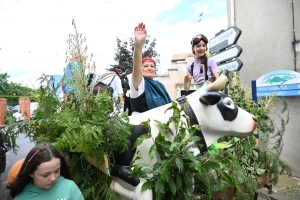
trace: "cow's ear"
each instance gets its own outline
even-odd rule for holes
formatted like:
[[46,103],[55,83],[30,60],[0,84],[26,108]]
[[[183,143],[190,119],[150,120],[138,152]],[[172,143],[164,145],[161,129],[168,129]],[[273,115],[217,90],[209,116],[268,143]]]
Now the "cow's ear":
[[229,71],[226,69],[221,73],[228,77],[229,75]]
[[219,101],[221,98],[220,94],[219,93],[215,91],[210,91],[212,92],[208,92],[202,95],[201,96],[199,99],[201,103],[205,104],[206,105],[214,105],[219,102]]

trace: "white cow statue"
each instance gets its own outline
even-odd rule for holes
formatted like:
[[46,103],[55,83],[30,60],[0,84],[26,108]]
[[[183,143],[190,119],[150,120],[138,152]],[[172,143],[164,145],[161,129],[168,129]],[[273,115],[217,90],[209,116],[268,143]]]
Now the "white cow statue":
[[[221,137],[229,135],[241,137],[245,137],[251,134],[257,127],[257,118],[251,114],[240,108],[235,105],[231,98],[224,94],[217,92],[224,87],[228,79],[223,73],[214,83],[207,85],[187,96],[186,98],[193,112],[202,128],[203,135],[207,145],[208,146]],[[129,152],[119,155],[115,157],[116,164],[111,173],[112,181],[110,184],[110,188],[118,195],[121,200],[153,200],[153,195],[151,190],[141,192],[141,188],[145,180],[141,179],[130,179],[125,177],[131,170],[129,166],[132,159],[136,156],[136,152],[139,151],[146,162],[153,166],[160,159],[157,153],[151,161],[148,155],[149,150],[153,143],[151,139],[144,140],[142,144],[138,146],[136,150],[131,151],[135,139],[142,134],[148,134],[147,130],[141,126],[137,126],[133,132],[133,136],[129,140]],[[173,114],[172,110],[165,112],[172,104],[168,104],[140,114],[131,116],[129,118],[131,124],[136,125],[140,125],[140,123],[150,119],[151,132],[153,139],[159,134],[159,128],[157,123],[153,120],[157,120],[165,124]],[[201,151],[195,150],[194,155],[197,155]],[[171,136],[164,136],[173,141]],[[123,161],[118,162],[118,158]]]

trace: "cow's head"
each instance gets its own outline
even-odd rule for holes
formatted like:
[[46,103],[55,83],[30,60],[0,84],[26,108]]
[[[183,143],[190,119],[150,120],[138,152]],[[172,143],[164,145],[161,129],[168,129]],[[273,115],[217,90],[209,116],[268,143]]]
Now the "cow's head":
[[240,108],[236,106],[230,97],[218,91],[222,89],[225,85],[228,79],[224,72],[213,84],[204,86],[199,90],[190,95],[189,95],[188,99],[193,109],[204,134],[207,145],[211,144],[216,140],[221,137],[228,135],[243,137],[250,135],[257,127],[257,118],[251,114]]

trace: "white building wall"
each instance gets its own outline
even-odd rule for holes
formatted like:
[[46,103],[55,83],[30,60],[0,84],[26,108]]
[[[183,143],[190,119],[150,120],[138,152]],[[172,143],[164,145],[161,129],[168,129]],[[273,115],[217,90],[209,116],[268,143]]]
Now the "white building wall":
[[[262,75],[270,71],[283,69],[286,70],[292,70],[300,72],[300,52],[294,52],[294,45],[292,1],[294,5],[294,12],[295,40],[300,41],[300,0],[228,0],[229,16],[229,23],[236,26],[243,31],[237,43],[237,44],[243,48],[243,52],[239,58],[244,64],[238,74],[245,82],[251,88],[251,81],[257,79]],[[284,143],[284,147],[281,156],[284,161],[292,167],[293,176],[300,177],[300,144],[300,130],[299,126],[300,122],[300,97],[284,97],[288,104],[290,111],[290,120],[286,127],[285,135],[283,139]],[[280,120],[274,122],[280,126]],[[230,10],[231,7],[234,11]]]

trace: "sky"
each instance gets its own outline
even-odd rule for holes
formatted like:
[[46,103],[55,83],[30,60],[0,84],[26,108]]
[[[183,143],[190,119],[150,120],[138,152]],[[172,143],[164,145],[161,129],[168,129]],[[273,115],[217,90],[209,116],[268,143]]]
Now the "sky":
[[113,64],[117,64],[113,58],[117,48],[116,37],[124,41],[133,36],[135,26],[144,21],[151,42],[156,37],[156,44],[155,48],[160,55],[160,74],[166,73],[171,64],[172,55],[182,53],[191,53],[190,39],[195,35],[201,33],[212,39],[217,32],[228,29],[227,10],[227,0],[102,0],[0,0],[0,73],[6,73],[10,76],[9,80],[29,87],[36,88],[38,84],[37,80],[42,73],[50,75],[62,75],[66,59],[66,52],[68,48],[67,40],[70,33],[75,33],[71,22],[74,18],[77,29],[86,39],[88,55],[93,54],[93,61],[95,61],[97,75],[102,73]]

